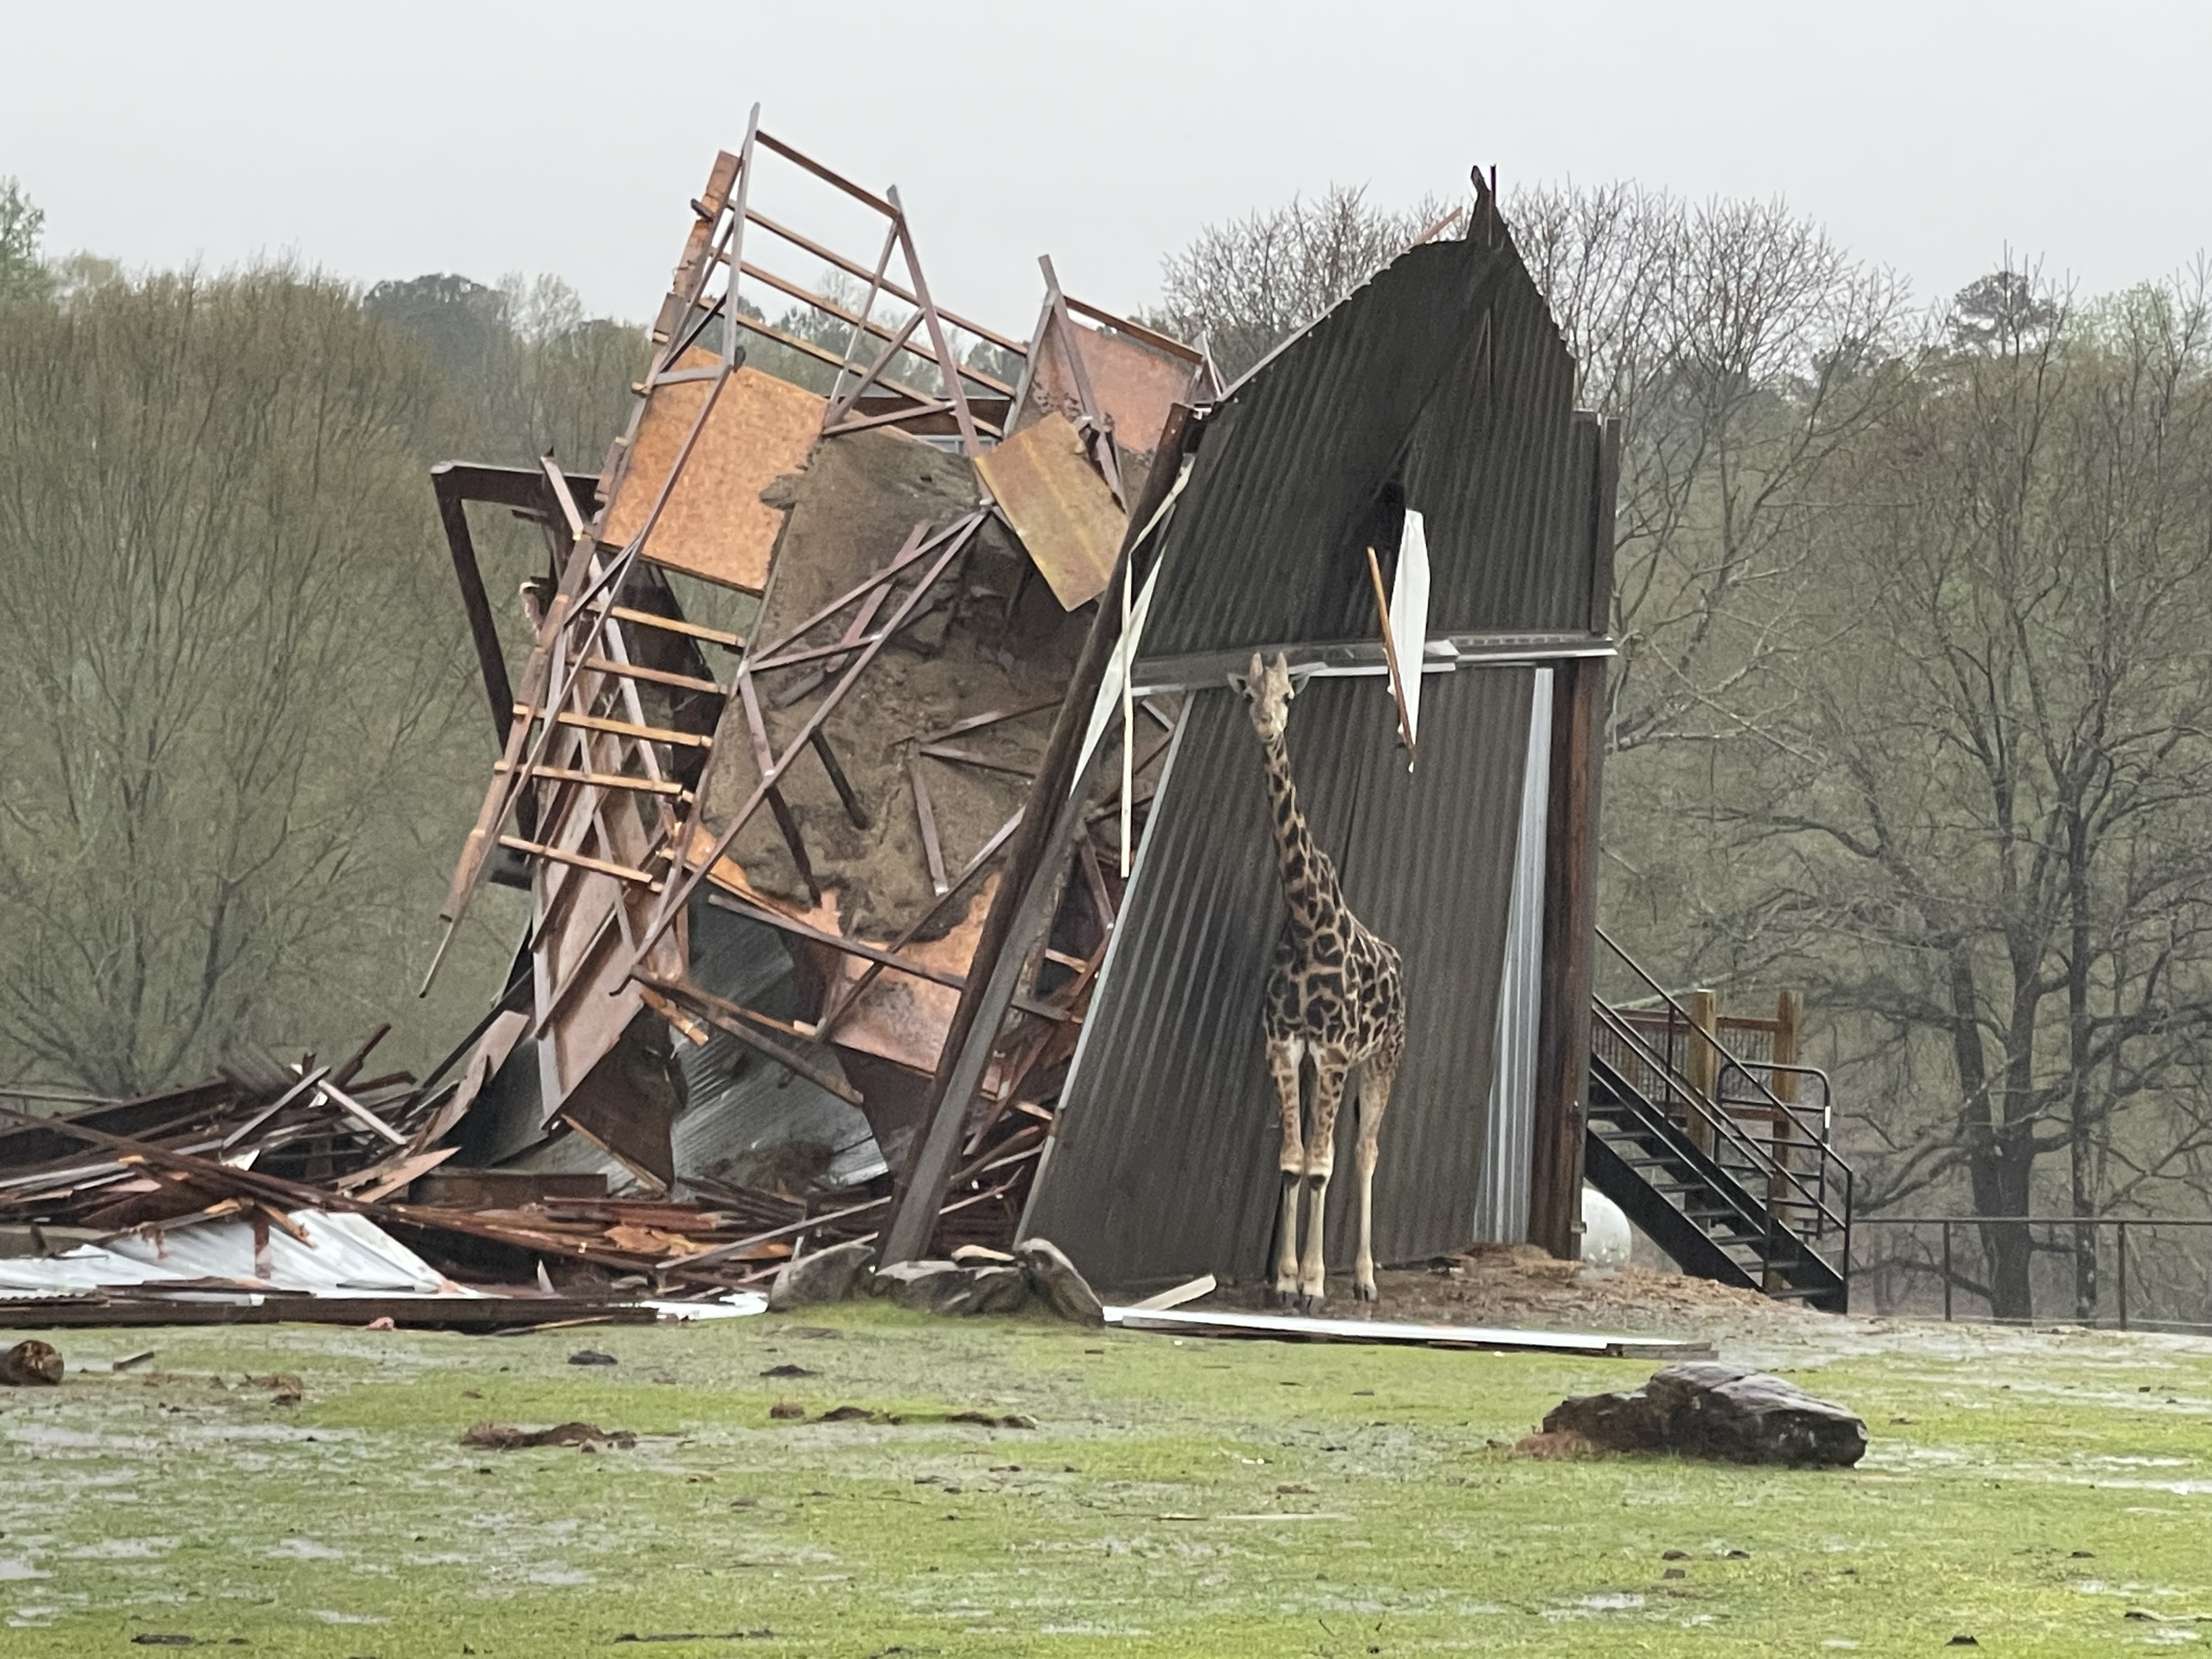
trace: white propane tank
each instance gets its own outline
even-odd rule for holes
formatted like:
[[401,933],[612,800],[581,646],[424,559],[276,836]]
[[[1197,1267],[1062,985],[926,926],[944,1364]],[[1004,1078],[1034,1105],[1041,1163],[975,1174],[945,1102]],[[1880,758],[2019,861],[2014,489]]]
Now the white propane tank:
[[1582,1188],[1582,1218],[1583,1224],[1581,1256],[1586,1266],[1615,1271],[1629,1265],[1631,1255],[1630,1223],[1618,1205],[1587,1183]]

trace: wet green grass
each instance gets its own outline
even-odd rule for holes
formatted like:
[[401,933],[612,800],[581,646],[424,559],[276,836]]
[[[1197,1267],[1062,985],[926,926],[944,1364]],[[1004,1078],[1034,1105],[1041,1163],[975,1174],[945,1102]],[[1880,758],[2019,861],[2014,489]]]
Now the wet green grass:
[[[1966,1633],[1989,1653],[2100,1655],[2212,1637],[2211,1345],[2148,1338],[1853,1330],[1744,1352],[1864,1414],[1875,1449],[1856,1472],[1800,1473],[1698,1466],[1662,1457],[1535,1462],[1503,1450],[1563,1395],[1639,1381],[1637,1362],[1185,1341],[1024,1321],[936,1322],[872,1305],[686,1328],[607,1328],[507,1339],[290,1328],[63,1334],[76,1373],[61,1390],[0,1390],[0,1655],[62,1656],[136,1653],[133,1636],[171,1635],[280,1656],[565,1655],[632,1650],[624,1636],[700,1636],[643,1650],[678,1654],[1698,1654],[1928,1653]],[[641,1436],[633,1450],[483,1453],[456,1443],[476,1420],[540,1426],[576,1418]],[[768,1416],[777,1400],[904,1413],[908,1422],[781,1423]],[[971,1408],[1034,1416],[1036,1431],[947,1424],[943,1413]],[[307,1398],[287,1407],[243,1378],[277,1371],[303,1378]],[[108,1376],[88,1366],[149,1346],[152,1366]],[[586,1345],[618,1356],[613,1367],[566,1364]],[[763,1378],[778,1364],[819,1375]]]

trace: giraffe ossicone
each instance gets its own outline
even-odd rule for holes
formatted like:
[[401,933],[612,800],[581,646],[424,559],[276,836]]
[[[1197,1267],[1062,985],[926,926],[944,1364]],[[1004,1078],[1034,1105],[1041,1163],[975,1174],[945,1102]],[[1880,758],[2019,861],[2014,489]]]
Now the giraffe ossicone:
[[[1262,750],[1279,873],[1287,913],[1267,978],[1261,1018],[1267,1054],[1281,1112],[1281,1206],[1274,1289],[1278,1304],[1317,1313],[1327,1295],[1322,1219],[1334,1159],[1336,1117],[1347,1079],[1355,1066],[1361,1068],[1355,1162],[1359,1181],[1359,1242],[1354,1272],[1354,1294],[1367,1302],[1376,1298],[1372,1242],[1372,1183],[1381,1126],[1406,1038],[1401,968],[1399,954],[1351,915],[1329,857],[1316,845],[1297,802],[1285,741],[1288,704],[1298,690],[1282,653],[1268,664],[1255,652],[1243,690]],[[1302,1097],[1307,1074],[1312,1078],[1310,1114]]]

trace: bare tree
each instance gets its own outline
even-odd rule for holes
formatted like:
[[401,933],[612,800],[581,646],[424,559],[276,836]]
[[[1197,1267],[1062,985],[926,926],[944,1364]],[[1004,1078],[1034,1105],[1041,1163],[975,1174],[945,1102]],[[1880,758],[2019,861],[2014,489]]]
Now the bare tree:
[[1528,189],[1511,199],[1507,221],[1580,367],[1579,401],[1623,420],[1625,443],[1618,515],[1614,623],[1623,659],[1609,686],[1608,744],[1617,752],[1661,743],[1706,743],[1756,727],[1768,705],[1792,696],[1791,660],[1808,641],[1790,623],[1807,577],[1808,525],[1826,498],[1826,473],[1841,449],[1896,397],[1909,353],[1903,291],[1887,275],[1853,258],[1816,225],[1776,203],[1720,200],[1694,205],[1628,184]]
[[[2200,277],[2081,310],[2039,283],[1977,283],[1949,319],[1949,342],[1827,473],[1837,498],[1807,528],[1820,573],[1802,606],[1806,636],[1828,647],[1802,658],[1802,695],[1760,716],[1762,744],[1718,786],[1723,817],[1771,861],[1738,901],[1771,934],[1790,937],[1832,1007],[1863,1017],[1899,1095],[1867,1101],[1859,1114],[1876,1157],[1875,1206],[1964,1185],[1977,1214],[2023,1217],[2041,1200],[2085,1217],[2136,1208],[2203,1174],[2212,1137],[2206,1066],[2212,1051],[2212,311]],[[2000,1224],[1984,1229],[1991,1307],[2002,1317],[2030,1314],[2029,1230]],[[2096,1254],[2086,1228],[2076,1243],[2076,1306],[2094,1310]],[[2043,1176],[2042,1159],[2063,1152],[2063,1177]]]
[[199,1074],[235,1046],[335,1028],[356,1031],[391,1004],[398,964],[418,954],[450,817],[480,777],[482,740],[422,469],[449,393],[421,350],[363,313],[350,289],[277,268],[210,280],[190,274],[131,279],[87,265],[61,302],[0,307],[0,562],[10,574],[0,632],[0,1066],[118,1095]]
[[1432,197],[1401,210],[1370,204],[1363,188],[1333,184],[1316,199],[1298,198],[1226,223],[1206,226],[1190,246],[1164,259],[1161,304],[1144,320],[1182,339],[1206,343],[1224,374],[1239,376],[1279,343],[1318,318],[1444,217],[1449,210]]

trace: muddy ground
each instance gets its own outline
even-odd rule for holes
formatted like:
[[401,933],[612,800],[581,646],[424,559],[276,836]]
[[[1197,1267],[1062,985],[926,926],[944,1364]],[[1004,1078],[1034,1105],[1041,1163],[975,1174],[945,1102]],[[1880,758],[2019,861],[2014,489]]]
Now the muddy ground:
[[[1705,1336],[1749,1336],[1820,1328],[1825,1317],[1797,1305],[1701,1279],[1632,1266],[1612,1271],[1558,1260],[1535,1246],[1479,1245],[1424,1267],[1379,1269],[1377,1305],[1351,1301],[1346,1281],[1332,1279],[1332,1316],[1552,1330],[1602,1330],[1623,1333],[1667,1333],[1691,1328]],[[1273,1311],[1271,1286],[1255,1283],[1226,1287],[1188,1306]]]
[[[0,1518],[0,1653],[77,1658],[190,1643],[313,1659],[451,1654],[571,1656],[654,1638],[653,1652],[813,1655],[1636,1653],[1733,1656],[1930,1653],[1964,1636],[1992,1653],[2100,1656],[2197,1643],[2212,1626],[2212,1342],[2172,1337],[1918,1326],[1814,1316],[1660,1322],[1853,1407],[1871,1426],[1869,1455],[1852,1472],[1753,1470],[1642,1456],[1540,1462],[1510,1449],[1563,1395],[1633,1384],[1637,1362],[1188,1339],[1080,1328],[1033,1316],[940,1321],[870,1303],[687,1328],[592,1328],[492,1338],[293,1327],[58,1334],[74,1372],[59,1389],[0,1389],[9,1492]],[[461,1443],[480,1422],[541,1430],[574,1420],[636,1438],[498,1452]],[[102,1364],[151,1348],[155,1358],[112,1374]]]

